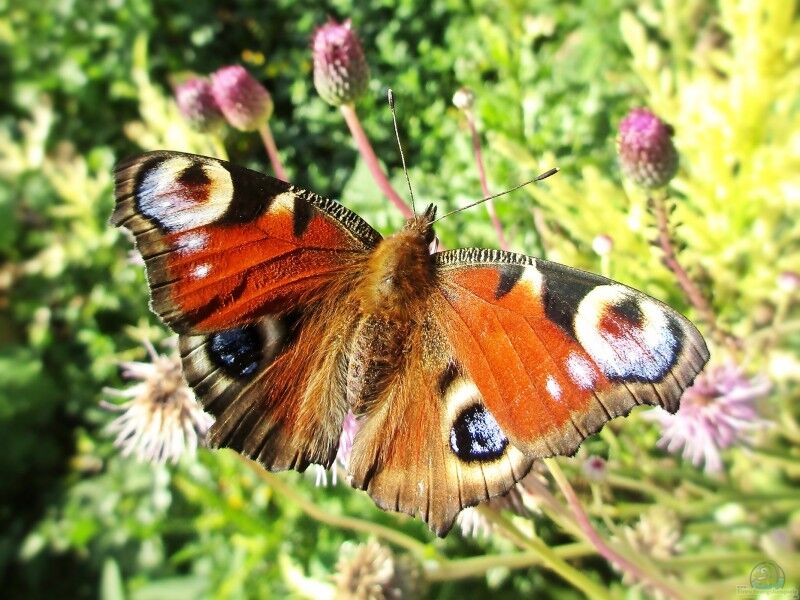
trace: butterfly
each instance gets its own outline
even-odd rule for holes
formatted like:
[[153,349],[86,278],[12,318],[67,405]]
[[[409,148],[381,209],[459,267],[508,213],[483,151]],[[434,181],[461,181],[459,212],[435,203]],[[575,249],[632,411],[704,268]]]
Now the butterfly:
[[506,492],[528,473],[537,458],[574,454],[583,440],[638,405],[657,405],[675,413],[681,395],[708,361],[709,353],[701,334],[684,316],[645,294],[595,274],[508,251],[472,248],[432,252],[436,208],[432,205],[386,239],[340,203],[260,173],[213,158],[158,150],[127,160],[116,168],[116,205],[111,222],[130,231],[145,262],[153,310],[178,336],[185,378],[206,410],[217,418],[207,439],[212,447],[231,447],[274,471],[333,465],[345,417],[351,410],[359,424],[348,466],[348,479],[355,488],[365,490],[380,508],[420,516],[437,535],[445,535],[462,509]]

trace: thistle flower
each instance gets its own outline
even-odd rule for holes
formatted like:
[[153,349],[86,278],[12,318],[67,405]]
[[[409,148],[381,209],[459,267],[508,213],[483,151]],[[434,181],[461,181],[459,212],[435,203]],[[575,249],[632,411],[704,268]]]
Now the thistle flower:
[[[331,468],[332,480],[333,485],[337,485],[337,480],[338,466],[346,471],[348,467],[354,439],[359,427],[359,423],[354,414],[349,410],[344,420],[338,448],[334,463]],[[316,486],[326,486],[328,482],[327,479],[327,470],[320,465],[317,465]]]
[[224,116],[212,93],[211,84],[207,78],[195,77],[175,86],[175,99],[181,113],[193,128],[201,132],[209,132],[219,128],[224,122]]
[[319,94],[325,101],[334,106],[352,103],[360,97],[366,89],[369,77],[369,71],[360,42],[351,27],[350,19],[341,24],[331,20],[314,32],[312,43],[314,70],[314,84]]
[[748,378],[740,366],[730,362],[703,372],[682,397],[680,410],[673,415],[660,410],[649,411],[644,417],[659,424],[663,433],[657,445],[671,453],[676,453],[683,448],[682,457],[689,460],[698,468],[704,462],[706,473],[719,473],[722,468],[721,450],[746,441],[751,432],[766,425],[766,421],[759,419],[755,402],[769,393],[771,385],[767,379],[760,377]]
[[193,456],[198,444],[202,443],[208,430],[213,423],[213,418],[203,411],[183,378],[179,357],[158,355],[152,345],[145,343],[151,362],[127,362],[121,363],[123,377],[139,381],[125,390],[107,389],[107,393],[128,400],[121,404],[102,402],[103,407],[122,414],[108,425],[107,430],[116,434],[114,446],[121,449],[123,456],[136,455],[139,460],[163,463],[169,460],[175,464],[185,452]]
[[211,75],[211,89],[213,96],[229,124],[242,131],[256,131],[271,117],[273,110],[273,103],[269,92],[243,67],[239,65],[232,65],[219,69]]
[[423,583],[421,571],[416,562],[405,556],[395,557],[390,550],[373,539],[364,544],[355,545],[347,542],[341,546],[334,577],[336,585],[336,598],[352,600],[372,600],[418,598],[422,591]]
[[676,173],[678,164],[678,154],[673,144],[671,127],[646,108],[632,109],[620,123],[617,141],[617,148],[620,164],[623,174],[636,184],[647,189],[653,189],[665,186]]

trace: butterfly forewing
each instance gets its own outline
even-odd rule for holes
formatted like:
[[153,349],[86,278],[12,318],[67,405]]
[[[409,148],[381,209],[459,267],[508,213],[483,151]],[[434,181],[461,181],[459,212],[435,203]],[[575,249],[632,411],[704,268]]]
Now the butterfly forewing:
[[178,334],[185,375],[204,407],[217,418],[208,436],[212,446],[230,446],[260,461],[269,469],[303,469],[311,462],[329,465],[334,459],[346,407],[343,373],[347,363],[347,336],[337,333],[351,329],[355,315],[348,300],[371,249],[382,239],[360,218],[340,204],[265,175],[211,158],[171,152],[152,152],[122,163],[116,170],[116,207],[111,222],[130,230],[145,261],[154,311]]
[[445,304],[444,324],[447,337],[505,433],[530,456],[538,457],[573,453],[584,438],[597,431],[612,417],[628,414],[633,407],[642,404],[658,405],[674,413],[681,395],[709,359],[705,341],[693,325],[674,310],[644,294],[600,276],[518,254],[492,250],[464,249],[437,254],[440,288]]

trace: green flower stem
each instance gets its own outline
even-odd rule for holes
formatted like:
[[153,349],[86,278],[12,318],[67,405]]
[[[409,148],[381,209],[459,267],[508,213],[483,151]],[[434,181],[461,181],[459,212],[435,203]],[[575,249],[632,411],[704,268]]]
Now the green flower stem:
[[354,106],[350,104],[343,104],[339,107],[348,126],[360,153],[378,186],[390,202],[407,218],[413,218],[414,214],[411,209],[394,190],[383,171],[372,147],[362,127]]
[[228,160],[228,154],[223,142],[220,136],[216,134],[210,134],[209,137],[215,156],[220,159],[224,160]]
[[764,554],[761,552],[733,552],[729,553],[720,552],[712,553],[676,556],[664,559],[652,559],[658,564],[669,569],[673,569],[717,567],[720,565],[743,564],[748,565],[754,565],[764,560]]
[[[544,564],[541,555],[535,551],[527,551],[518,553],[480,556],[454,560],[448,560],[433,564],[426,571],[426,580],[430,582],[457,580],[469,578],[482,577],[490,570],[497,567],[503,567],[511,569],[517,569]],[[565,560],[593,555],[595,550],[589,545],[584,543],[571,543],[552,548],[553,553],[560,558]]]
[[611,597],[605,589],[569,564],[538,537],[525,537],[504,515],[485,504],[481,504],[478,508],[483,515],[516,541],[522,541],[529,550],[539,556],[542,565],[560,576],[591,599],[611,600]]
[[604,540],[592,525],[588,515],[583,508],[574,490],[554,459],[543,459],[565,497],[588,541],[594,545],[598,552],[602,556],[610,563],[615,565],[624,572],[629,574],[637,581],[645,582],[657,589],[666,596],[674,598],[681,598],[681,594],[659,576],[652,572],[646,571],[640,566],[629,560],[616,551],[613,547]]
[[[464,110],[471,136],[473,151],[477,168],[482,191],[484,199],[493,195],[489,189],[482,155],[480,139],[477,129],[473,112],[470,110]],[[509,245],[504,234],[502,225],[496,213],[493,200],[488,200],[485,204],[497,236],[500,247],[504,250],[509,250]]]
[[325,524],[372,535],[390,542],[407,550],[420,560],[430,559],[431,551],[429,546],[395,530],[375,523],[351,517],[332,514],[317,506],[280,477],[236,452],[235,456],[271,488],[288,499],[310,517]]
[[271,129],[268,121],[264,121],[258,130],[260,134],[275,175],[279,180],[288,181],[288,177],[281,162]]

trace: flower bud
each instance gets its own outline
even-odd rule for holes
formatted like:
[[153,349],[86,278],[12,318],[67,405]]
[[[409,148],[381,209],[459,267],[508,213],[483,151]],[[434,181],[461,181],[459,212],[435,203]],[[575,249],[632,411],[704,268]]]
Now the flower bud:
[[473,107],[475,99],[475,94],[469,87],[461,87],[454,93],[452,101],[454,106],[460,110],[469,110]]
[[180,84],[175,87],[175,99],[181,113],[193,128],[201,132],[208,132],[218,128],[224,123],[224,117],[217,102],[212,94],[210,82],[206,78],[194,77]]
[[671,138],[672,128],[647,109],[638,108],[630,111],[620,124],[617,148],[622,173],[641,188],[652,189],[663,187],[671,180],[677,171],[678,155]]
[[602,234],[595,237],[592,242],[592,250],[599,256],[607,256],[613,249],[613,240],[608,234]]
[[222,112],[231,126],[244,131],[251,131],[256,130],[269,119],[273,111],[273,104],[270,94],[258,81],[254,79],[244,67],[237,65],[232,65],[217,70],[211,77],[211,87],[213,95]]
[[315,87],[322,98],[331,105],[337,106],[354,102],[365,92],[368,83],[369,71],[361,45],[348,20],[341,24],[331,20],[315,31],[312,42]]

